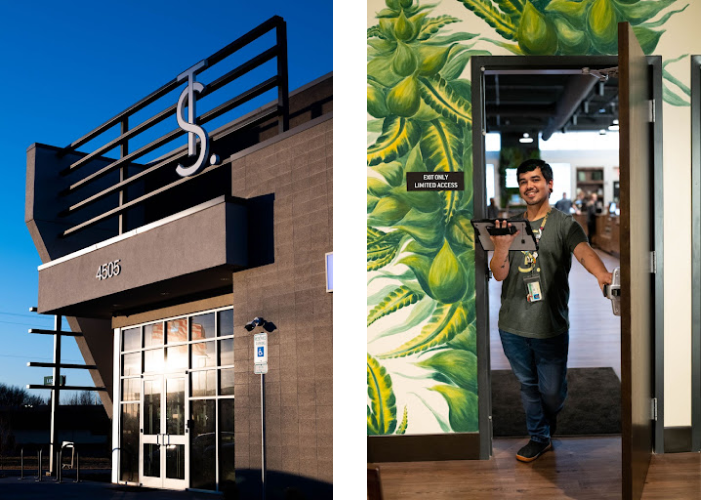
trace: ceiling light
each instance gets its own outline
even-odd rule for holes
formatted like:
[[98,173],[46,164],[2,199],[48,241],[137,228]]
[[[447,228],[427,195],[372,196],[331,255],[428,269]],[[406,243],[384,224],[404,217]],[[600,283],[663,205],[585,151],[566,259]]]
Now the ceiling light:
[[519,140],[520,143],[531,143],[533,142],[533,138],[530,137],[528,133],[524,133],[522,137]]
[[600,135],[606,135],[606,133],[607,133],[605,129],[601,129],[599,132]]
[[614,119],[612,123],[614,124],[612,125],[619,125],[619,121],[618,119]]
[[608,130],[613,131],[619,131],[619,127],[620,128],[618,124],[613,124],[608,127]]

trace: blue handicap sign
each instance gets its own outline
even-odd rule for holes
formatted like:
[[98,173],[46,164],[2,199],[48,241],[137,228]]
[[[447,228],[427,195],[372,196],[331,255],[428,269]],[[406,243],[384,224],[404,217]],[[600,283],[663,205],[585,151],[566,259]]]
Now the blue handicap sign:
[[263,357],[264,355],[264,346],[263,348],[262,346],[257,348],[257,356],[259,357]]

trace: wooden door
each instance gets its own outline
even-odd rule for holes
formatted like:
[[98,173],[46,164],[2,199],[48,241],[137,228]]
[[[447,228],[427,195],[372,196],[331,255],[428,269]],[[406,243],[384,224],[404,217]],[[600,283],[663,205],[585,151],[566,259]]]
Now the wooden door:
[[651,254],[654,240],[653,145],[653,130],[650,116],[652,87],[647,60],[629,24],[619,23],[619,83],[621,236],[621,315],[622,450],[622,495],[624,500],[636,500],[641,497],[653,447],[653,423],[651,419],[651,404],[653,392],[654,298],[654,276],[651,271]]

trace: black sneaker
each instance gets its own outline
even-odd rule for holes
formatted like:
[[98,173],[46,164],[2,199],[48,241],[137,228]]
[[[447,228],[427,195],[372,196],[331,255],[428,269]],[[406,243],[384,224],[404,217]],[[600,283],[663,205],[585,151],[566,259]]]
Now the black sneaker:
[[546,442],[542,443],[531,440],[529,442],[517,452],[516,456],[517,460],[524,462],[531,462],[535,460],[542,454],[553,447],[550,440]]

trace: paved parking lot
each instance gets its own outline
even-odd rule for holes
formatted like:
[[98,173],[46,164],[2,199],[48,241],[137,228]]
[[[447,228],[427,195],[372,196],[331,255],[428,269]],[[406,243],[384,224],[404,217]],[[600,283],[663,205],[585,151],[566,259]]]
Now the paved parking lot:
[[59,484],[51,478],[46,478],[41,482],[36,482],[34,478],[25,476],[24,480],[19,480],[19,473],[8,477],[0,478],[0,500],[44,500],[48,499],[83,500],[130,500],[134,499],[157,500],[213,500],[224,499],[221,495],[208,493],[184,492],[116,485],[109,483],[85,480],[79,483],[74,483],[72,477]]

